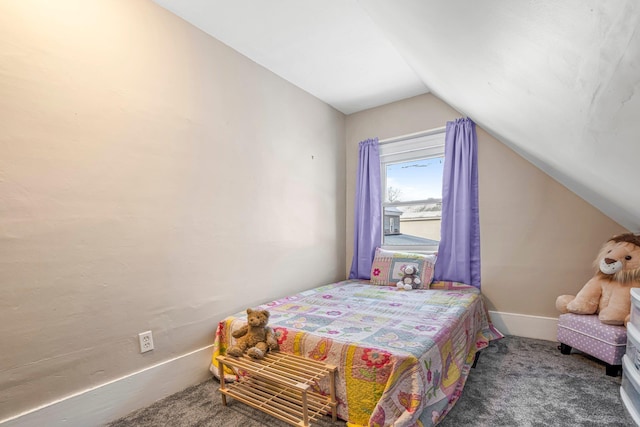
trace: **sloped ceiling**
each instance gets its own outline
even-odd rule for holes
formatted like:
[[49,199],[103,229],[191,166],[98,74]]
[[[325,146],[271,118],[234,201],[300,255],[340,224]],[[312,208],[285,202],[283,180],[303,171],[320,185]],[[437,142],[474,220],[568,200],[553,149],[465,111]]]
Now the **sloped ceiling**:
[[398,53],[384,34],[355,0],[153,0],[235,50],[346,114],[348,114],[428,92],[423,82]]
[[347,114],[430,91],[474,121],[571,190],[631,231],[640,231],[640,61],[640,3],[636,0],[603,1],[599,0],[395,0],[246,0],[224,1],[188,0],[155,0],[163,6],[277,74]]

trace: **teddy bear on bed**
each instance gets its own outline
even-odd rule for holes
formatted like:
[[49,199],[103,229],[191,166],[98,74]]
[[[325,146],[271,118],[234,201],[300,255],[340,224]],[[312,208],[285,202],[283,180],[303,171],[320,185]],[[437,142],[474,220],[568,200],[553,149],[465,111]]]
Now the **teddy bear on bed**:
[[632,233],[626,233],[614,236],[603,245],[594,263],[597,272],[583,287],[576,296],[570,295],[559,296],[556,301],[556,307],[561,313],[590,314],[598,313],[599,319],[603,324],[618,325],[626,325],[630,316],[631,305],[630,288],[640,287],[640,236]]
[[274,331],[267,325],[270,314],[268,310],[253,310],[250,308],[246,309],[248,323],[231,334],[236,340],[236,344],[227,349],[226,353],[231,356],[240,357],[246,352],[249,356],[255,359],[262,359],[269,350],[278,350],[278,343],[275,337]]
[[418,277],[419,271],[418,267],[410,264],[401,267],[402,278],[396,284],[399,289],[410,290],[418,288],[420,286],[421,282],[420,278]]

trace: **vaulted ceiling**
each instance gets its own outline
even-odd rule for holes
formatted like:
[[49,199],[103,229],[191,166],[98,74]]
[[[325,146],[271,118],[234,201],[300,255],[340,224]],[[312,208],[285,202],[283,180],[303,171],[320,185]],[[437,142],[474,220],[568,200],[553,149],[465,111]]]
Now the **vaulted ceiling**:
[[640,3],[636,0],[603,1],[599,0],[293,0],[153,0],[164,7],[278,75],[347,114],[431,91],[571,190],[631,231],[640,231],[640,60]]

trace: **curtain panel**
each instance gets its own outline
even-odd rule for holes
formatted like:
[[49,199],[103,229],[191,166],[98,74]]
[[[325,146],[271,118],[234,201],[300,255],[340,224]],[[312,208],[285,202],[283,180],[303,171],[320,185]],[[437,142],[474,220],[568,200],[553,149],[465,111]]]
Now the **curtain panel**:
[[480,288],[480,241],[478,193],[477,136],[474,122],[468,118],[461,118],[454,121],[447,122],[445,140],[445,158],[443,174],[443,199],[442,206],[441,239],[439,247],[434,279],[439,280],[460,282]]
[[370,273],[376,247],[380,245],[381,239],[381,223],[382,219],[380,162],[378,137],[359,142],[359,161],[357,175],[355,208],[354,215],[354,244],[353,257],[349,279],[370,279]]

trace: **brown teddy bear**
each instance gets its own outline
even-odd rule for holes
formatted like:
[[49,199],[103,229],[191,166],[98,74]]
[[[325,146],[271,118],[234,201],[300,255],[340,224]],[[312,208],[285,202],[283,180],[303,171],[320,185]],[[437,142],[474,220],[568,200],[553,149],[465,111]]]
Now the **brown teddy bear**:
[[398,281],[396,285],[399,289],[410,290],[418,288],[421,283],[421,281],[418,275],[419,271],[417,267],[413,265],[409,264],[404,266],[400,269],[403,275],[402,280]]
[[267,324],[270,314],[268,310],[253,310],[248,307],[247,312],[248,323],[241,328],[233,332],[232,335],[236,339],[236,343],[227,350],[227,354],[233,356],[238,357],[243,355],[245,351],[251,357],[255,359],[263,359],[268,350],[277,350],[278,344],[273,331]]
[[561,313],[590,314],[598,313],[600,321],[605,324],[616,325],[626,325],[630,316],[631,303],[630,288],[640,287],[640,236],[632,233],[626,233],[614,236],[603,245],[594,263],[597,272],[583,287],[576,296],[570,295],[559,296],[556,301],[556,307]]

